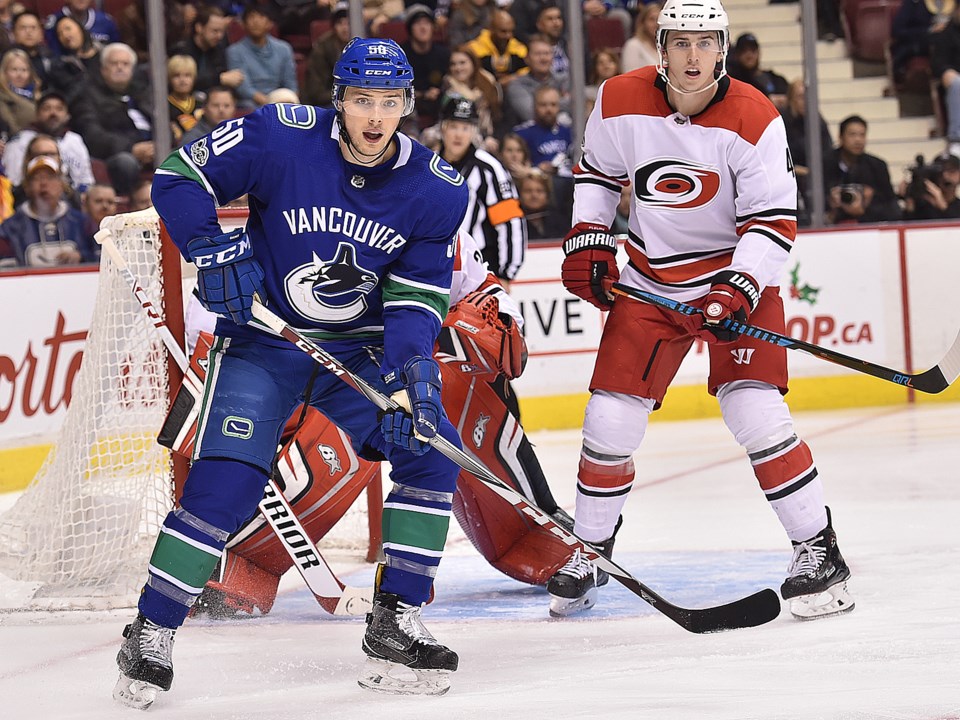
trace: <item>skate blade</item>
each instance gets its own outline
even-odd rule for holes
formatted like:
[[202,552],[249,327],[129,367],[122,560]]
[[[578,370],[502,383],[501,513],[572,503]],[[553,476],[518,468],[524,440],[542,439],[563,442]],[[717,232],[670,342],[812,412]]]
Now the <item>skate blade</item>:
[[125,706],[141,710],[146,710],[153,704],[162,689],[158,686],[129,678],[121,673],[113,691],[113,698],[119,703]]
[[598,596],[597,587],[593,587],[582,596],[578,598],[566,598],[554,595],[550,595],[551,599],[549,611],[550,616],[555,617],[566,617],[592,608],[596,603]]
[[811,620],[848,612],[854,609],[855,603],[847,591],[847,583],[843,582],[835,585],[820,593],[798,596],[789,601],[789,607],[792,614],[800,620]]
[[414,669],[394,662],[368,657],[358,678],[358,683],[361,687],[369,690],[388,694],[437,696],[445,694],[450,688],[450,670],[440,670]]

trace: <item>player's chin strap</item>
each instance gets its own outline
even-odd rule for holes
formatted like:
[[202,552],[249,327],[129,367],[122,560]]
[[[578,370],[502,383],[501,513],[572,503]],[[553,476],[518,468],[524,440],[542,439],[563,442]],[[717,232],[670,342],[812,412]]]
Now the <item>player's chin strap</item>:
[[355,147],[346,129],[342,109],[338,109],[336,116],[340,138],[346,146],[348,151],[357,163],[364,166],[373,166],[379,163],[380,160],[389,149],[398,131],[399,130],[395,130],[389,141],[385,144],[383,149],[377,153],[368,155]]

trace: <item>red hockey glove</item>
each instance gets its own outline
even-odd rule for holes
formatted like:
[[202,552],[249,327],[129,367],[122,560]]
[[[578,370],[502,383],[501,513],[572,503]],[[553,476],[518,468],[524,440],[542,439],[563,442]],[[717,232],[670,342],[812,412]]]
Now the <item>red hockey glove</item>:
[[450,310],[443,325],[453,327],[462,337],[472,339],[484,356],[484,360],[509,379],[517,378],[522,372],[527,360],[527,351],[525,341],[516,323],[508,314],[499,312],[499,303],[495,295],[482,291],[473,291]]
[[613,283],[618,281],[620,276],[616,261],[617,241],[605,226],[586,223],[577,223],[567,235],[562,246],[565,256],[562,266],[562,281],[566,289],[573,294],[587,301],[602,310],[608,310],[614,303],[607,294]]
[[704,328],[710,332],[700,335],[706,342],[729,343],[734,342],[740,338],[742,334],[721,327],[726,319],[731,319],[743,323],[747,322],[751,313],[755,310],[760,300],[760,291],[755,280],[747,274],[726,270],[715,275],[711,288],[704,301]]

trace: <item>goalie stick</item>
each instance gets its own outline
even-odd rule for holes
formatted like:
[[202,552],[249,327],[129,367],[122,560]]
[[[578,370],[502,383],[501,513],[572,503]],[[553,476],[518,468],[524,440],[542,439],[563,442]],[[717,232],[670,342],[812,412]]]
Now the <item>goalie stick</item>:
[[[890,382],[927,393],[936,394],[945,390],[960,377],[960,333],[940,364],[922,373],[912,374],[887,368],[864,360],[851,357],[835,351],[728,318],[722,322],[723,328],[765,342],[812,355],[820,359]],[[615,294],[671,310],[687,316],[704,314],[699,308],[619,283],[613,283],[612,290]]]
[[[548,515],[498,478],[484,465],[438,435],[426,441],[435,449],[463,469],[469,472],[506,501],[559,538],[573,550],[577,549],[631,591],[686,630],[695,633],[703,633],[761,625],[777,617],[781,608],[779,596],[772,590],[766,589],[724,605],[700,609],[688,609],[670,603],[638,580],[617,564],[600,554],[596,548],[560,526]],[[396,402],[353,373],[334,356],[297,331],[255,299],[252,310],[253,317],[296,346],[343,382],[366,397],[380,410],[395,410],[401,408]]]
[[[372,608],[372,590],[346,586],[336,576],[312,541],[285,497],[271,476],[266,484],[264,497],[259,504],[259,510],[274,532],[307,586],[323,609],[334,615],[364,615]],[[202,388],[196,387],[196,380],[187,372],[189,364],[185,354],[117,248],[110,231],[103,228],[95,234],[95,238],[106,251],[150,319],[171,356],[184,373],[184,383],[191,383],[191,390],[195,396],[201,395]]]

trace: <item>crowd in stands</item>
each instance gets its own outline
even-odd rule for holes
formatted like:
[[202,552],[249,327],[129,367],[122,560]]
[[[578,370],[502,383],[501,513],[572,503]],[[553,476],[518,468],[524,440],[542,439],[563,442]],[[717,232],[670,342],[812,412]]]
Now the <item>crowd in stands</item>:
[[[572,102],[585,102],[588,111],[603,80],[656,62],[656,26],[661,4],[636,0],[583,0],[584,24],[603,22],[609,46],[586,43],[584,57],[572,57],[565,33],[567,4],[556,0],[363,0],[362,14],[368,34],[400,41],[415,71],[415,111],[402,130],[457,162],[492,164],[519,209],[505,220],[489,212],[485,233],[503,236],[502,224],[524,222],[529,239],[562,237],[571,208],[574,143],[570,127]],[[105,214],[149,207],[151,173],[158,162],[149,71],[145,0],[0,0],[0,267],[96,261],[98,252],[91,236]],[[272,102],[301,102],[324,107],[331,105],[332,68],[351,35],[348,4],[342,0],[173,0],[164,3],[167,57],[169,133],[174,148],[197,139],[222,122]],[[868,119],[853,115],[842,122],[835,144],[820,118],[826,185],[822,190],[831,223],[959,216],[955,174],[960,168],[960,5],[956,0],[902,0],[892,31],[891,56],[895,75],[903,77],[916,57],[927,58],[942,86],[948,118],[949,151],[915,173],[921,178],[892,189],[886,162],[865,152]],[[812,203],[806,148],[804,86],[762,66],[760,42],[747,32],[733,40],[727,59],[729,74],[766,94],[782,112],[798,178],[801,222]],[[462,155],[454,133],[445,132],[444,108],[466,99],[473,108],[466,132],[472,152]],[[820,38],[832,39],[844,32],[837,0],[818,0]],[[571,64],[582,62],[588,84],[584,98],[571,98]],[[630,209],[626,192],[622,213]]]

